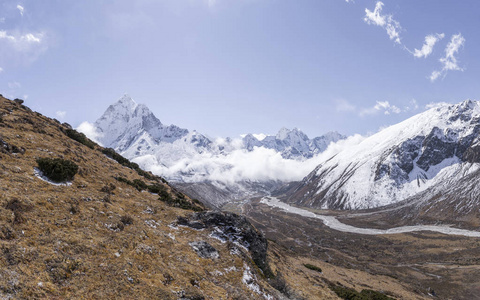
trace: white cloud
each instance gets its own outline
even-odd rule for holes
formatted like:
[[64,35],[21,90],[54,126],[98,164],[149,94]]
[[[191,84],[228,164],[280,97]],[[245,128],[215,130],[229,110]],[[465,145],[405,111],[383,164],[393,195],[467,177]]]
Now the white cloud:
[[37,59],[42,53],[48,49],[48,46],[46,40],[46,34],[43,32],[29,32],[21,33],[17,31],[13,32],[8,32],[4,30],[0,30],[0,61],[28,63],[30,63]]
[[91,123],[86,121],[82,123],[75,129],[78,131],[83,133],[90,139],[101,145],[101,143],[97,140],[103,136],[102,134],[97,132],[93,123]]
[[442,106],[448,105],[448,103],[444,102],[431,102],[425,106],[425,109],[429,109],[436,108]]
[[56,114],[57,117],[61,119],[64,119],[66,115],[66,111],[57,111]]
[[414,49],[413,55],[416,57],[420,58],[422,57],[426,58],[428,56],[433,52],[433,48],[435,44],[439,41],[444,38],[445,34],[441,33],[442,34],[428,35],[425,38],[425,42],[420,50],[416,49]]
[[262,147],[257,147],[252,151],[248,151],[244,149],[237,149],[224,155],[217,155],[209,153],[195,154],[189,157],[179,160],[168,166],[159,162],[155,156],[151,155],[147,155],[133,159],[133,161],[148,168],[155,174],[169,178],[174,178],[179,174],[183,174],[188,173],[193,175],[186,181],[218,181],[227,184],[246,180],[253,181],[266,181],[270,180],[281,181],[295,181],[300,180],[311,172],[318,164],[334,155],[343,149],[350,147],[361,142],[364,138],[358,135],[355,135],[339,142],[330,144],[328,148],[322,153],[310,159],[302,160],[285,159],[275,150]]
[[9,88],[12,89],[16,89],[21,88],[21,84],[18,82],[9,82],[8,85]]
[[418,109],[419,107],[418,103],[417,103],[416,99],[412,99],[407,106],[404,107],[404,111],[412,111],[412,110],[414,111]]
[[377,101],[375,105],[372,107],[368,108],[364,108],[360,110],[359,114],[362,118],[364,116],[378,114],[376,113],[382,112],[386,115],[388,115],[392,113],[398,114],[402,112],[402,111],[403,110],[396,106],[389,103],[389,101]]
[[5,18],[3,17],[1,18],[0,19],[0,23],[5,23]]
[[16,6],[16,7],[19,11],[22,17],[24,14],[24,7],[19,4],[19,5]]
[[372,24],[384,28],[389,36],[389,38],[398,44],[401,44],[400,34],[399,33],[402,29],[400,25],[397,21],[393,19],[392,15],[388,15],[382,14],[382,10],[384,5],[384,3],[379,0],[376,4],[375,8],[372,12],[368,9],[365,9],[365,14],[364,21],[368,24]]
[[448,44],[445,49],[445,56],[439,60],[443,66],[441,70],[434,70],[431,74],[429,79],[433,82],[441,76],[445,77],[448,71],[464,71],[458,64],[457,58],[455,56],[459,51],[460,48],[464,46],[465,42],[465,38],[460,34],[453,35],[450,42]]
[[4,72],[3,71],[3,69],[4,68],[0,67],[0,73]]
[[334,102],[336,102],[336,110],[340,112],[350,112],[355,110],[356,109],[355,105],[352,104],[347,101],[348,100],[342,99],[338,99]]

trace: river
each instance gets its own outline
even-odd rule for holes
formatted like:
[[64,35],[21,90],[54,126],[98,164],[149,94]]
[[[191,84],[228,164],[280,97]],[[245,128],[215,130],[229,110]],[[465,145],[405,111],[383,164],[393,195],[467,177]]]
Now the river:
[[381,229],[365,228],[356,227],[342,223],[335,218],[337,217],[318,214],[296,207],[291,206],[274,197],[264,197],[260,202],[273,207],[279,208],[287,212],[300,215],[305,217],[314,218],[322,220],[324,224],[332,229],[343,232],[368,235],[375,235],[394,234],[421,231],[430,231],[437,232],[449,235],[457,235],[471,237],[480,237],[480,232],[454,228],[446,225],[420,225],[396,227],[384,230]]

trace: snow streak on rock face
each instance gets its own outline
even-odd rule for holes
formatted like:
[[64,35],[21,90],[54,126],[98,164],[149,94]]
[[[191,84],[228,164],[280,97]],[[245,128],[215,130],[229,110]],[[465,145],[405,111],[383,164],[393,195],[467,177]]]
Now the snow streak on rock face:
[[403,200],[447,179],[460,178],[477,169],[477,165],[480,161],[480,103],[468,100],[455,105],[446,105],[428,110],[405,121],[387,128],[367,138],[355,146],[345,149],[321,164],[304,180],[290,200],[299,204],[316,207],[336,209],[358,209],[378,207]]

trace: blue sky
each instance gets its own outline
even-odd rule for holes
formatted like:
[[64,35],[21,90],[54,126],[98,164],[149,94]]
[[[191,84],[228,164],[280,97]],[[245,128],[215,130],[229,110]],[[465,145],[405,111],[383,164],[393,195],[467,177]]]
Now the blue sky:
[[333,130],[346,134],[368,134],[420,112],[430,103],[445,102],[455,103],[467,99],[478,99],[480,71],[479,2],[474,0],[451,1],[429,0],[378,1],[312,0],[180,0],[58,1],[48,0],[12,1],[0,0],[0,93],[11,98],[25,98],[28,107],[77,127],[82,121],[95,121],[109,105],[128,92],[137,102],[147,104],[163,123],[197,130],[211,136],[236,136],[246,132],[274,134],[282,127],[298,127],[311,137]]

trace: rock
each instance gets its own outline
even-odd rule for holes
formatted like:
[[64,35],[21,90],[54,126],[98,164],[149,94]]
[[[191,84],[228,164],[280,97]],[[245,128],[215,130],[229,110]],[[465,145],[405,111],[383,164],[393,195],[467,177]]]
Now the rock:
[[267,262],[267,252],[268,242],[261,232],[260,232],[243,216],[228,212],[222,212],[209,211],[192,214],[189,219],[181,217],[177,218],[177,224],[197,229],[208,228],[215,229],[212,235],[215,237],[225,241],[229,241],[240,244],[248,250],[254,262],[264,273],[268,277],[273,274]]
[[204,241],[197,241],[195,242],[190,242],[189,244],[195,251],[200,257],[207,259],[215,259],[219,258],[219,254],[217,250],[212,246],[208,243]]

